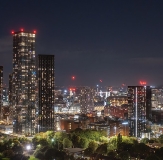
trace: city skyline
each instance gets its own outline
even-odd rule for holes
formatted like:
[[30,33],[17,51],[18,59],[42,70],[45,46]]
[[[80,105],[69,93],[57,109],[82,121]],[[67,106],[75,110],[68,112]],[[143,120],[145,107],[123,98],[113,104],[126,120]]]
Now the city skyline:
[[[163,15],[163,2],[160,0],[154,2],[152,1],[115,1],[103,1],[88,1],[64,1],[60,2],[56,1],[51,1],[47,4],[45,1],[39,2],[19,1],[16,3],[9,1],[1,2],[0,9],[2,26],[1,24],[0,39],[0,64],[4,69],[4,82],[8,84],[8,77],[12,70],[12,38],[11,31],[19,31],[22,27],[26,32],[35,29],[37,33],[36,38],[36,54],[51,54],[55,55],[56,70],[55,74],[56,80],[55,85],[86,85],[95,86],[98,84],[103,86],[112,85],[120,85],[124,83],[127,85],[138,85],[140,80],[147,81],[147,85],[158,85],[163,84],[162,81],[163,56],[162,54],[163,48],[162,44],[163,40],[163,36],[162,29],[163,23],[162,19]],[[70,79],[75,75],[75,80]]]

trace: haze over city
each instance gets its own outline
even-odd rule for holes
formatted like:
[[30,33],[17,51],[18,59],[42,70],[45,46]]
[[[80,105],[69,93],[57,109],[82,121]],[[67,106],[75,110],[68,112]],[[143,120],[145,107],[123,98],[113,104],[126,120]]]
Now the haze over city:
[[[162,84],[163,77],[162,73],[163,63],[163,34],[162,30],[163,26],[163,9],[162,11],[163,1],[159,0],[153,1],[149,0],[141,1],[142,0],[131,1],[127,0],[123,1],[119,0],[113,1],[99,1],[97,0],[81,1],[20,1],[20,0],[14,1],[5,0],[0,2],[1,27],[0,34],[0,63],[4,68],[4,83],[8,83],[8,76],[12,71],[12,38],[11,31],[18,31],[22,28],[26,31],[31,31],[36,30],[36,54],[55,54],[55,85],[87,85],[91,86],[99,84],[103,86],[114,85],[120,85],[124,83],[128,85],[138,85],[139,81],[142,80],[147,81],[147,85],[157,85]],[[71,80],[72,75],[76,77],[74,81]]]

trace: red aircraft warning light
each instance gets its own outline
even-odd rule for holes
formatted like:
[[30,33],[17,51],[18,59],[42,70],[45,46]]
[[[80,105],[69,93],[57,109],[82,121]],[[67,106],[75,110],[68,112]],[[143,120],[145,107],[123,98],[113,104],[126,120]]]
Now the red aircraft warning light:
[[36,30],[34,30],[33,33],[36,34]]
[[140,85],[145,85],[148,84],[144,81],[140,81]]
[[102,80],[99,81],[102,82]]
[[75,80],[75,76],[72,76],[72,80]]
[[22,32],[25,30],[22,28],[19,30]]
[[11,31],[12,34],[14,34],[14,31]]

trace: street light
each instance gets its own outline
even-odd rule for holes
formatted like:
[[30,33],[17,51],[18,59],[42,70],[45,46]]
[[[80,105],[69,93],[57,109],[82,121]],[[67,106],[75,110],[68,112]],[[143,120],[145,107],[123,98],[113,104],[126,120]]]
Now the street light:
[[31,146],[29,145],[26,146],[27,151],[31,150]]
[[38,125],[38,132],[39,134],[39,129],[40,125]]
[[114,126],[115,134],[116,136],[116,128],[118,127]]

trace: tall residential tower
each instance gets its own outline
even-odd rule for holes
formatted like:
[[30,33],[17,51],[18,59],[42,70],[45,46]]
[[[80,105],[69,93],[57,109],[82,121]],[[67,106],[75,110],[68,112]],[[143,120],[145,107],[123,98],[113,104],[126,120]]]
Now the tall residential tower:
[[0,120],[2,120],[2,113],[3,99],[3,66],[0,66]]
[[38,99],[39,103],[38,112],[38,132],[50,130],[54,130],[55,129],[55,125],[54,108],[54,85],[55,85],[54,81],[55,77],[54,72],[55,74],[54,65],[54,55],[38,55],[38,60],[37,64],[38,70]]
[[11,97],[12,102],[13,112],[13,127],[14,127],[13,131],[16,133],[20,133],[29,135],[33,135],[35,132],[35,102],[36,96],[35,91],[36,87],[35,82],[36,84],[36,69],[35,64],[36,66],[35,59],[35,30],[32,34],[32,32],[26,32],[21,29],[21,31],[17,32],[12,32],[13,36],[13,63],[12,84],[12,89],[11,94],[12,92],[12,99]]
[[149,119],[150,121],[151,115],[151,88],[148,86],[128,86],[128,113],[129,131],[129,135],[132,136],[138,137],[142,137],[142,134],[148,132],[147,123]]

